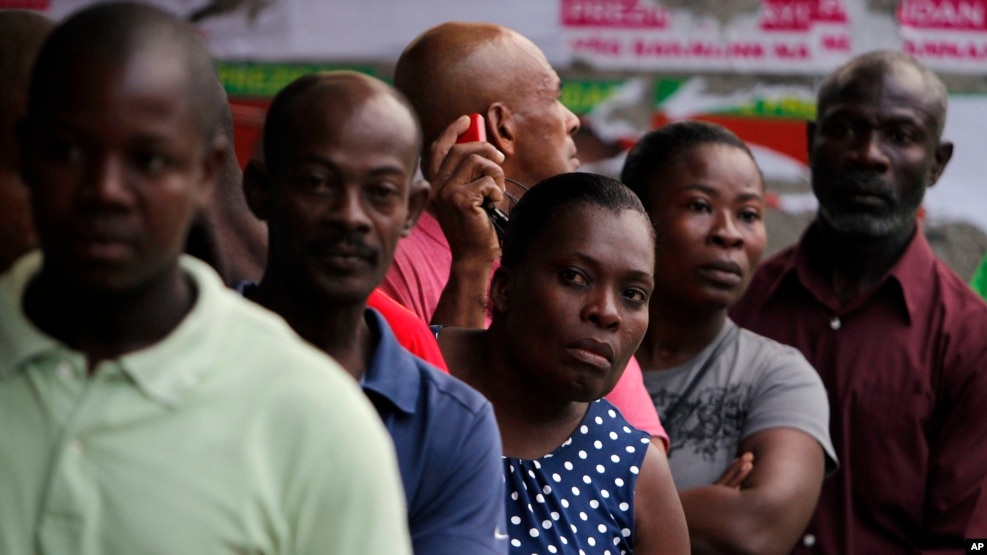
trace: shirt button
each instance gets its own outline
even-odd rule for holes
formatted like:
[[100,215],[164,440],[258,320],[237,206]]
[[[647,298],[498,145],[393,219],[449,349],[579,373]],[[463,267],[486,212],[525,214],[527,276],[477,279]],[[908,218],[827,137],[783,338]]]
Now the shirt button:
[[835,331],[840,329],[842,324],[840,318],[837,316],[833,316],[829,323],[831,329]]
[[55,371],[58,376],[63,379],[68,380],[74,377],[74,371],[72,366],[69,362],[63,361],[57,365]]
[[805,547],[809,548],[813,547],[816,543],[816,537],[812,534],[807,534],[803,537],[802,542]]

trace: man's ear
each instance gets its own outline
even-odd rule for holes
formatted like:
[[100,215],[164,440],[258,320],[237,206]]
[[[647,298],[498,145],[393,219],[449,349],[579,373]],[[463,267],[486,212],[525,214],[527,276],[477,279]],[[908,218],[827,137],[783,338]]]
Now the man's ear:
[[270,183],[269,175],[265,162],[255,159],[249,161],[244,170],[243,177],[243,185],[244,195],[248,206],[253,214],[260,220],[267,220],[268,216],[268,195]]
[[402,237],[409,235],[416,224],[426,205],[429,199],[430,185],[428,182],[422,179],[413,179],[409,185],[408,206],[408,215],[401,233]]
[[496,313],[506,312],[509,306],[512,287],[512,274],[511,270],[503,266],[499,266],[495,271],[490,283],[489,304],[491,312]]
[[941,176],[947,164],[951,158],[953,151],[953,143],[948,141],[938,143],[934,153],[933,167],[931,168],[929,181],[926,187],[931,187],[935,185]]
[[487,125],[487,140],[508,158],[512,156],[517,151],[518,129],[516,120],[510,108],[500,102],[495,102],[489,106],[485,114]]

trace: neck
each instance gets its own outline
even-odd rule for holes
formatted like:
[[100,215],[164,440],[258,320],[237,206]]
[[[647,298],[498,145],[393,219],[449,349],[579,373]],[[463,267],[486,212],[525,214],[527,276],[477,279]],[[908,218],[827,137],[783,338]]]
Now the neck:
[[531,378],[540,368],[525,373],[510,357],[508,347],[496,328],[492,326],[489,330],[474,331],[465,337],[469,343],[462,345],[473,354],[472,364],[456,366],[471,368],[462,378],[487,397],[493,405],[501,434],[504,456],[528,459],[537,459],[553,451],[571,436],[588,409],[588,403],[553,397],[540,385]]
[[66,282],[44,270],[29,285],[24,298],[24,310],[30,320],[46,333],[86,355],[91,373],[101,361],[110,360],[151,345],[163,339],[177,327],[194,306],[196,295],[194,287],[176,262],[173,266],[137,287],[124,291],[87,290]]
[[830,283],[837,298],[842,302],[848,302],[871,289],[899,259],[918,230],[917,225],[890,236],[876,239],[844,234],[832,229],[819,219],[813,232],[815,236],[815,246],[823,256],[819,258],[820,268],[824,275],[828,275]]
[[691,360],[714,340],[724,327],[727,317],[727,308],[706,309],[689,306],[683,306],[673,302],[664,302],[657,297],[653,297],[649,306],[650,317],[649,326],[644,338],[636,354],[637,360],[644,370],[664,370],[677,367]]
[[333,358],[356,379],[360,378],[366,370],[376,341],[365,318],[366,300],[355,303],[339,303],[324,298],[309,289],[289,286],[280,273],[267,271],[250,299],[283,317],[298,335]]

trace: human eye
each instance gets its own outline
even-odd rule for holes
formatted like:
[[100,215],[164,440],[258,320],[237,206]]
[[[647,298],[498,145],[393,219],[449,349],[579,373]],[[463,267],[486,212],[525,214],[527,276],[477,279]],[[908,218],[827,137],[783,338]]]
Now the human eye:
[[84,157],[84,153],[81,146],[71,139],[59,137],[51,137],[44,140],[41,146],[46,159],[55,162],[76,163],[81,161]]
[[327,176],[317,173],[303,173],[297,177],[296,182],[297,186],[304,192],[316,194],[325,194],[329,192],[331,188],[330,180]]
[[748,207],[741,210],[738,214],[738,218],[742,221],[748,223],[753,223],[761,220],[762,216],[761,211],[757,209],[752,207]]
[[397,201],[400,195],[400,190],[398,186],[391,182],[381,182],[372,184],[365,189],[365,194],[368,199],[375,204],[380,205],[388,205]]
[[143,174],[152,175],[157,174],[162,172],[173,166],[173,160],[168,156],[163,153],[152,151],[141,152],[136,154],[133,162],[136,168],[140,170]]
[[853,131],[853,126],[847,121],[843,119],[834,119],[828,121],[823,128],[824,134],[832,138],[844,138],[850,136]]
[[575,285],[586,285],[590,282],[584,272],[574,268],[563,268],[560,273],[560,277],[563,282]]
[[917,140],[917,133],[909,127],[905,126],[897,126],[888,130],[887,134],[892,142],[896,144],[906,145],[913,143]]
[[631,287],[624,290],[622,294],[623,298],[632,304],[643,305],[647,304],[649,297],[649,293],[644,289],[637,287]]
[[710,204],[707,200],[700,198],[689,199],[686,203],[686,208],[693,212],[706,213],[711,212],[712,208]]

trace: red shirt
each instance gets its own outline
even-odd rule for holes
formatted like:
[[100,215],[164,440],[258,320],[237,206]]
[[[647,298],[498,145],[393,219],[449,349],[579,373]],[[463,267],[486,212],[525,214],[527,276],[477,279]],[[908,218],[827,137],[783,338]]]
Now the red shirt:
[[367,306],[380,312],[391,328],[399,343],[412,353],[448,374],[448,369],[433,333],[426,323],[412,312],[378,289],[374,289],[367,301]]
[[818,507],[795,553],[854,555],[922,553],[963,553],[963,538],[987,537],[987,305],[968,286],[934,255],[920,229],[900,259],[874,289],[845,305],[839,302],[826,279],[809,262],[815,236],[811,227],[800,243],[771,258],[759,268],[744,298],[730,311],[734,321],[748,329],[799,348],[820,374],[831,404],[831,436],[842,467],[824,482]]

